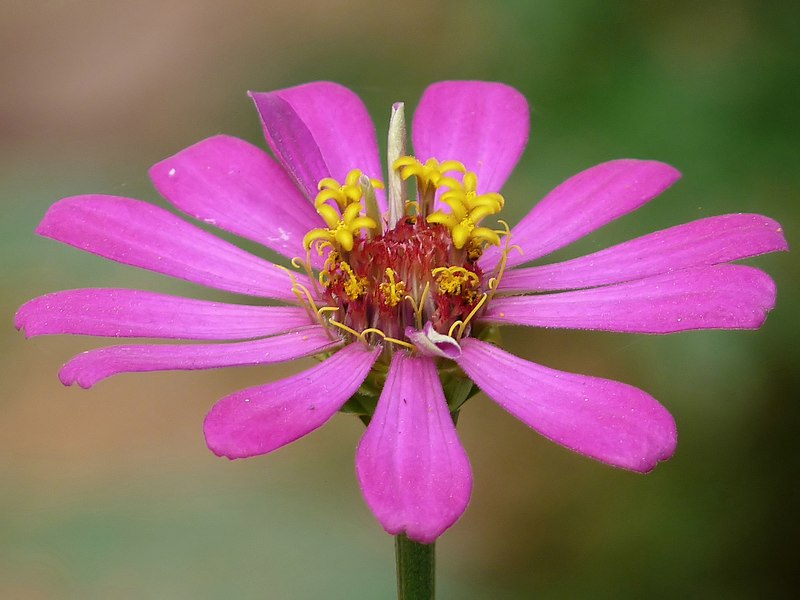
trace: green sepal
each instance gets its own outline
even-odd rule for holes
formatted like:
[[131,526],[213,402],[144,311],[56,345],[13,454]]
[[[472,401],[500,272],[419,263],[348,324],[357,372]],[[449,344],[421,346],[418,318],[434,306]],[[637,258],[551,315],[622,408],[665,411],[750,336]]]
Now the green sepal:
[[340,412],[370,417],[374,414],[377,404],[388,374],[388,365],[381,362],[377,362],[364,382],[356,392],[341,408]]
[[480,390],[464,373],[461,369],[454,365],[444,369],[439,369],[439,376],[448,406],[451,413],[456,413],[465,402]]
[[366,394],[358,391],[340,408],[340,412],[358,415],[359,416],[371,416],[374,414],[377,404],[378,396]]
[[[385,384],[388,373],[388,363],[379,361],[375,365],[365,381],[354,395],[340,408],[340,412],[356,415],[366,424],[373,415],[376,409],[378,400]],[[458,418],[458,412],[465,402],[478,393],[479,389],[454,361],[440,359],[438,367],[439,377],[447,404],[454,421]],[[499,330],[496,326],[481,327],[477,335],[478,339],[494,343],[499,341]]]

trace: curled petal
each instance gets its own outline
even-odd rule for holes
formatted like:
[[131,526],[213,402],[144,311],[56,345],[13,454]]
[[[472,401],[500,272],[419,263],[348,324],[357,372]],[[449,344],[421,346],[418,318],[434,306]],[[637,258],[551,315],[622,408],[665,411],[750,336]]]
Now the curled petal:
[[15,326],[24,330],[26,337],[56,334],[75,334],[114,337],[140,337],[205,340],[233,340],[268,336],[313,324],[306,310],[298,307],[237,305],[185,298],[137,290],[96,288],[71,290],[52,293],[30,300],[20,308],[16,315]]
[[553,294],[499,298],[492,301],[482,319],[489,322],[544,327],[600,330],[621,332],[662,334],[695,329],[754,329],[760,327],[775,304],[776,292],[775,284],[767,274],[753,267],[726,264],[688,269],[609,286]]
[[253,456],[268,453],[299,438],[316,429],[329,420],[360,387],[380,353],[380,348],[370,349],[359,343],[352,343],[315,367],[285,379],[240,391],[220,400],[205,418],[204,429],[207,445],[215,454],[233,459]]
[[282,168],[262,150],[242,140],[229,136],[220,135],[204,140],[153,166],[149,172],[157,190],[173,204],[193,217],[264,245],[290,258],[305,256],[302,240],[306,232],[322,225],[320,218]]
[[[255,256],[182,220],[169,212],[151,204],[129,198],[100,195],[86,195],[63,199],[51,206],[36,231],[42,235],[118,262],[169,275],[213,288],[239,293],[285,300],[295,300],[289,276],[271,263]],[[299,273],[295,278],[302,283],[308,283],[308,278]]]
[[[523,254],[512,252],[508,258],[508,266],[518,265],[538,258],[565,246],[616,219],[640,207],[660,194],[680,177],[680,173],[672,167],[661,162],[629,159],[623,159],[603,163],[579,173],[558,186],[536,205],[512,230],[512,243],[522,248]],[[489,248],[481,259],[480,266],[485,271],[490,271],[499,261],[502,252],[496,248]]]
[[424,543],[431,543],[456,521],[465,510],[470,498],[472,482],[470,465],[466,453],[460,443],[441,387],[434,360],[428,357],[411,358],[398,351],[394,356],[374,415],[358,448],[356,462],[357,474],[367,503],[386,531],[393,535],[404,533],[413,540]]
[[[331,82],[315,82],[267,93],[250,92],[263,121],[267,140],[278,158],[296,178],[311,200],[315,197],[317,183],[328,176],[343,183],[351,170],[360,169],[368,178],[383,179],[374,125],[364,105],[357,95],[345,87]],[[387,210],[385,194],[381,189],[375,189],[382,213]]]
[[508,270],[499,285],[500,292],[530,292],[584,288],[617,283],[696,266],[719,264],[772,252],[789,250],[781,226],[770,218],[754,214],[732,214],[706,218],[643,236],[585,256],[555,264]]
[[497,192],[501,189],[520,157],[528,140],[530,123],[529,108],[525,97],[516,90],[504,84],[475,81],[447,81],[434,84],[426,89],[414,114],[412,139],[415,155],[423,163],[432,157],[441,161],[456,160],[462,162],[468,170],[477,174],[478,182],[477,193]]
[[332,340],[321,327],[313,327],[262,339],[235,343],[191,345],[132,345],[108,347],[88,351],[76,356],[61,369],[59,376],[64,386],[76,383],[81,387],[88,388],[111,376],[122,373],[170,370],[197,370],[236,366],[267,364],[291,360],[331,350],[342,342],[338,339]]
[[569,449],[613,466],[640,472],[649,472],[660,461],[666,460],[674,454],[677,438],[675,422],[670,413],[653,398],[641,390],[619,382],[554,370],[516,357],[490,344],[474,339],[466,339],[462,342],[463,354],[456,362],[487,395],[514,416],[547,438]]
[[323,158],[319,147],[307,126],[289,103],[275,93],[265,94],[250,92],[261,118],[264,129],[265,138],[277,158],[309,201],[313,201],[318,190],[317,183],[330,176],[330,172]]
[[421,354],[425,356],[454,359],[461,355],[461,350],[458,342],[450,336],[441,334],[434,329],[431,322],[429,320],[423,327],[421,331],[409,326],[405,331],[406,336],[416,347]]

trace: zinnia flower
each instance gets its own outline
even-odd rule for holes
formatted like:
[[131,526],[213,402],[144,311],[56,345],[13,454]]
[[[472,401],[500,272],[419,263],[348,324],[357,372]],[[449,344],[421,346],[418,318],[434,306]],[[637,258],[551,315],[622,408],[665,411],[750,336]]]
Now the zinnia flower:
[[[646,473],[674,453],[677,431],[672,417],[651,395],[623,383],[558,371],[515,357],[489,341],[500,324],[655,334],[697,329],[758,329],[775,302],[775,285],[764,271],[730,262],[788,248],[778,223],[762,215],[734,214],[706,218],[644,236],[586,256],[544,266],[518,267],[563,247],[655,198],[680,177],[675,168],[650,160],[614,160],[583,171],[552,191],[512,230],[502,221],[488,223],[505,205],[501,190],[529,138],[529,108],[522,94],[505,85],[481,82],[442,82],[427,88],[415,113],[412,136],[414,156],[406,155],[402,104],[392,109],[386,191],[373,124],[357,95],[334,83],[313,83],[269,93],[252,93],[275,159],[243,140],[221,135],[206,139],[155,165],[150,172],[155,187],[171,204],[191,217],[266,246],[293,261],[290,270],[253,255],[154,205],[119,196],[89,195],[66,198],[51,206],[36,233],[110,259],[232,293],[286,302],[286,306],[228,304],[125,289],[82,289],[58,292],[31,300],[19,310],[15,323],[29,335],[68,334],[214,341],[203,344],[122,345],[88,351],[70,360],[59,373],[62,383],[89,387],[115,373],[276,363],[314,354],[321,363],[294,376],[237,392],[217,402],[203,425],[210,450],[223,457],[242,458],[268,453],[318,428],[340,410],[358,413],[368,424],[356,455],[357,473],[366,501],[386,531],[426,543],[434,540],[458,519],[468,504],[472,482],[469,461],[457,435],[453,418],[476,385],[490,398],[540,434],[576,452],[620,468]],[[404,189],[413,179],[418,190],[413,201]]]

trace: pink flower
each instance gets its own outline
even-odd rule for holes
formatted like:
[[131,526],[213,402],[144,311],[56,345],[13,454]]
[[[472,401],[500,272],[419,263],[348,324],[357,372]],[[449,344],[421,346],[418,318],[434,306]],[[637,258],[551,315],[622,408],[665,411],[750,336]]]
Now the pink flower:
[[[19,310],[15,323],[29,335],[68,334],[214,341],[206,344],[120,345],[76,355],[60,372],[61,382],[89,387],[115,373],[275,363],[311,355],[325,357],[320,364],[295,376],[237,392],[217,402],[204,425],[208,446],[218,455],[236,459],[268,453],[320,427],[350,400],[371,419],[357,451],[356,468],[365,499],[387,532],[430,543],[457,520],[467,506],[472,483],[470,466],[450,415],[467,396],[445,398],[442,383],[470,379],[494,401],[536,431],[567,448],[616,467],[645,473],[674,453],[676,426],[670,414],[647,393],[622,383],[558,371],[517,358],[485,340],[495,326],[504,324],[642,333],[667,333],[695,329],[758,329],[775,302],[775,285],[763,271],[730,262],[788,248],[778,223],[756,214],[733,214],[703,219],[644,236],[572,261],[518,268],[565,246],[655,198],[678,179],[679,173],[667,164],[644,160],[615,160],[581,172],[552,191],[512,230],[483,221],[499,212],[506,200],[499,193],[525,147],[529,128],[529,105],[515,89],[492,82],[441,82],[430,87],[422,97],[412,122],[415,157],[404,157],[405,133],[400,105],[394,107],[387,195],[373,126],[361,101],[350,90],[332,83],[314,83],[275,92],[252,94],[276,161],[255,146],[225,135],[206,139],[155,165],[150,173],[156,188],[169,202],[189,216],[265,246],[294,261],[295,271],[279,268],[151,204],[123,197],[92,195],[65,198],[51,207],[36,232],[113,260],[237,294],[286,301],[287,306],[226,304],[125,289],[86,289],[57,292],[31,300]],[[416,179],[416,202],[408,202],[403,186]]]

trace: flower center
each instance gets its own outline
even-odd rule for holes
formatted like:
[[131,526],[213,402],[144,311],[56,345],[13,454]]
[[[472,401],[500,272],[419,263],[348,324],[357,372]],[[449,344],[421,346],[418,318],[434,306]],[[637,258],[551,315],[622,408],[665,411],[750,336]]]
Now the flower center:
[[[327,227],[312,230],[305,237],[306,261],[299,261],[314,281],[315,293],[295,283],[294,289],[300,299],[332,334],[359,339],[372,346],[382,344],[389,358],[398,345],[416,352],[417,348],[407,337],[409,331],[429,331],[426,335],[447,336],[455,343],[472,332],[472,321],[496,290],[509,248],[509,227],[502,221],[503,231],[479,225],[483,219],[500,211],[505,202],[499,193],[477,194],[477,176],[457,161],[429,159],[425,164],[408,155],[394,161],[393,174],[404,181],[414,177],[417,183],[417,200],[400,199],[402,206],[394,211],[402,216],[389,228],[388,216],[378,213],[374,189],[384,187],[380,181],[369,179],[357,170],[351,171],[343,185],[331,178],[321,180],[315,206]],[[497,272],[486,274],[477,264],[487,244],[501,245],[501,236],[505,237],[505,250]],[[312,251],[327,255],[324,265],[315,278],[309,257]]]
[[376,328],[391,338],[403,339],[408,326],[419,329],[429,320],[437,331],[447,334],[455,321],[464,321],[475,306],[483,293],[481,270],[466,253],[455,248],[449,231],[442,225],[428,223],[424,217],[406,219],[382,235],[370,238],[359,237],[349,252],[331,251],[318,279],[323,287],[322,294],[327,304],[339,309],[326,315],[357,332]]

